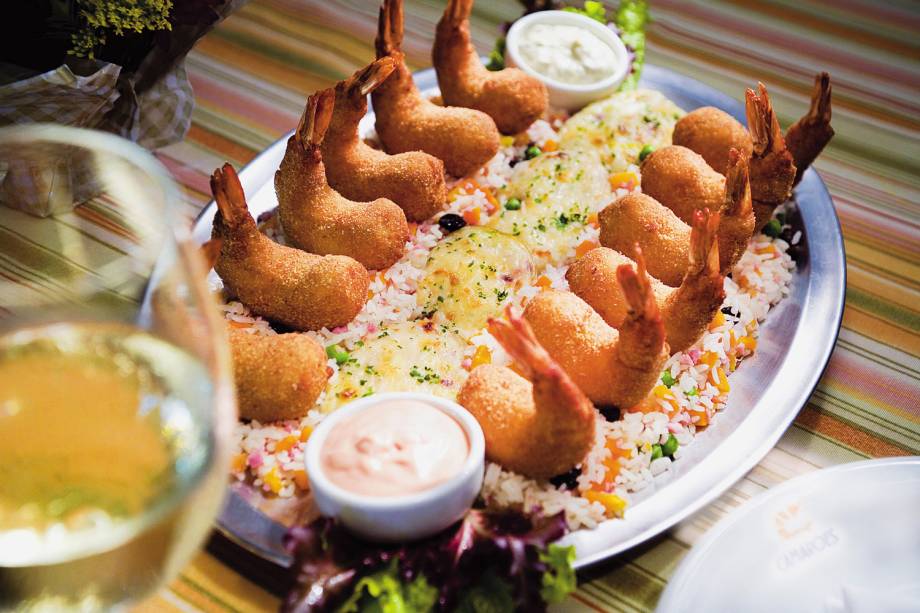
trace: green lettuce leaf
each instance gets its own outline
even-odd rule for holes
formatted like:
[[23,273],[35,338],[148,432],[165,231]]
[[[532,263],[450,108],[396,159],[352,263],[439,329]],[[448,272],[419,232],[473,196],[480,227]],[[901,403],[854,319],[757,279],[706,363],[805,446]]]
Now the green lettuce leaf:
[[607,21],[606,8],[602,2],[590,0],[584,1],[584,7],[580,9],[576,7],[567,7],[563,8],[564,11],[578,13],[586,16],[606,25]]
[[511,585],[491,573],[486,573],[476,585],[468,589],[464,594],[457,608],[455,613],[506,613],[515,609]]
[[437,590],[428,583],[424,576],[418,576],[412,583],[405,585],[397,575],[397,565],[395,560],[383,570],[362,578],[356,583],[353,593],[338,609],[339,613],[424,613],[433,609],[438,597]]
[[548,567],[542,577],[542,583],[541,596],[546,603],[557,603],[561,602],[576,589],[577,581],[573,565],[576,555],[574,546],[562,546],[554,544],[550,544],[545,551],[540,553],[540,560]]

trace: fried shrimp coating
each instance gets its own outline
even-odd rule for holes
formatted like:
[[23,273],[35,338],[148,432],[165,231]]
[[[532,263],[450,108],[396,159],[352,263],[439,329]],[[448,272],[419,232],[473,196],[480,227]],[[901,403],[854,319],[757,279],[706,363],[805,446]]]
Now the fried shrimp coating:
[[359,201],[369,201],[379,198],[388,198],[402,208],[408,220],[417,222],[428,219],[447,205],[447,194],[443,161],[419,150],[391,155],[367,145],[360,136],[358,126],[367,111],[367,95],[379,86],[395,69],[395,61],[385,56],[335,86],[335,102],[330,123],[320,147],[325,165],[326,177],[331,187],[347,198]]
[[641,266],[636,272],[628,263],[617,268],[615,275],[627,304],[627,313],[618,330],[608,325],[590,305],[571,292],[548,290],[537,295],[527,305],[523,315],[534,330],[538,340],[594,404],[618,406],[624,408],[634,406],[646,396],[656,384],[669,351],[661,316],[647,275]]
[[368,271],[354,259],[343,256],[320,256],[277,244],[261,233],[248,211],[242,186],[232,166],[226,163],[222,169],[216,169],[211,178],[211,188],[218,207],[212,231],[212,239],[221,239],[220,250],[214,268],[229,293],[235,296],[254,313],[298,330],[312,330],[343,325],[353,320],[366,302],[369,283]]
[[751,189],[757,230],[761,229],[770,219],[775,208],[786,201],[791,197],[793,184],[796,176],[796,168],[791,152],[787,149],[783,134],[765,86],[759,82],[759,92],[755,93],[751,88],[746,91],[746,106],[747,120],[753,143],[753,150],[750,165]]
[[473,414],[483,429],[486,445],[486,457],[506,468],[532,478],[543,479],[567,472],[582,461],[590,450],[594,440],[597,414],[591,402],[566,373],[539,344],[532,329],[522,317],[513,315],[509,307],[507,314],[510,323],[493,319],[489,322],[489,330],[512,357],[523,376],[508,368],[491,364],[481,365],[473,370],[458,395],[458,402]]
[[291,333],[268,336],[251,333],[231,327],[228,331],[240,417],[262,422],[301,418],[311,409],[328,381],[327,357],[324,348],[312,338],[303,334]]
[[796,168],[795,185],[800,181],[803,173],[815,160],[835,134],[830,124],[832,112],[831,103],[831,96],[832,92],[829,73],[821,72],[816,77],[809,111],[787,130],[785,138],[787,147],[792,154]]
[[369,269],[379,270],[390,266],[402,256],[410,233],[403,210],[391,200],[379,198],[369,202],[357,202],[347,199],[328,185],[320,146],[331,118],[334,96],[333,89],[326,89],[310,96],[298,127],[288,141],[284,157],[275,175],[275,187],[279,204],[279,217],[287,242],[308,252],[323,255],[344,255],[353,258]]
[[[638,244],[645,256],[649,273],[668,286],[676,287],[681,284],[688,269],[692,229],[669,209],[645,193],[629,193],[599,212],[600,245],[622,252],[629,252],[634,244]],[[728,274],[743,254],[752,235],[755,221],[752,206],[747,157],[732,148],[729,158],[718,236],[721,273]]]
[[656,150],[645,159],[641,166],[641,191],[673,211],[686,224],[691,224],[695,210],[706,208],[715,211],[720,210],[723,200],[725,177],[712,169],[701,155],[683,146],[673,145]]
[[715,107],[703,107],[694,110],[682,117],[675,125],[672,137],[672,144],[683,146],[701,155],[713,170],[721,174],[726,174],[729,164],[729,151],[733,148],[738,150],[748,159],[751,155],[753,146],[750,134],[744,126],[729,114]]
[[[651,290],[664,323],[666,339],[672,353],[687,349],[701,337],[721,306],[724,296],[723,282],[724,278],[719,269],[719,251],[717,237],[719,214],[709,214],[708,210],[696,212],[691,234],[687,271],[679,287],[671,288],[654,279],[651,280]],[[571,291],[593,308],[607,324],[622,331],[623,325],[628,325],[631,302],[623,287],[614,278],[621,268],[633,264],[628,257],[611,249],[601,247],[591,251],[571,266],[566,275]],[[636,247],[636,261],[641,276],[645,277],[645,262],[640,248]]]
[[402,0],[384,0],[380,12],[377,37],[375,41],[377,58],[392,57],[396,67],[393,73],[371,93],[376,117],[376,130],[385,150],[390,154],[421,150],[442,160],[448,173],[456,177],[462,177],[480,168],[496,154],[500,145],[500,134],[492,118],[480,111],[459,107],[441,107],[423,97],[415,85],[400,48],[403,35],[403,13]]
[[497,71],[489,71],[483,64],[471,40],[469,20],[474,0],[448,0],[446,9],[437,27],[432,56],[443,100],[448,105],[477,109],[489,115],[503,134],[516,134],[525,130],[537,119],[542,116],[548,105],[548,94],[545,85],[539,80],[516,68],[507,68]]

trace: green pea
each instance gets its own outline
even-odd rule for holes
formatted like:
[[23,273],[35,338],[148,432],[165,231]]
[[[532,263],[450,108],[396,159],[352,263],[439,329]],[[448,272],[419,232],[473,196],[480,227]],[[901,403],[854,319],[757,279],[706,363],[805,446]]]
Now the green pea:
[[676,382],[676,381],[671,374],[670,371],[664,371],[661,377],[661,381],[666,387],[671,388]]
[[646,144],[641,150],[638,157],[638,161],[642,162],[656,149],[650,145]]
[[513,211],[520,210],[522,206],[522,204],[520,200],[516,198],[509,198],[504,205],[505,209]]
[[334,344],[326,347],[326,354],[328,358],[335,360],[338,365],[341,365],[345,363],[349,360],[350,356],[349,352]]
[[663,450],[661,444],[653,444],[652,447],[652,452],[651,459],[654,460],[663,457]]
[[667,441],[662,445],[662,451],[665,456],[671,457],[675,453],[679,446],[677,439],[675,438],[673,434],[669,434]]
[[530,160],[540,155],[542,151],[539,147],[535,145],[531,145],[524,151],[525,159]]
[[769,221],[763,229],[763,233],[769,236],[774,238],[778,237],[781,233],[782,229],[782,224],[779,220],[774,218]]

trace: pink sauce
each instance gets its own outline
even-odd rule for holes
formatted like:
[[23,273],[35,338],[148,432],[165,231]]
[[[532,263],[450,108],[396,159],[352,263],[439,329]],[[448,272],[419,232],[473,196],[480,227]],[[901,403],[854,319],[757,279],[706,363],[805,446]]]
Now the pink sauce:
[[435,407],[419,401],[407,400],[391,400],[358,412],[335,425],[324,442],[320,455],[320,461],[324,474],[339,487],[358,494],[384,497],[410,494],[428,489],[448,480],[459,473],[469,454],[470,446],[465,431],[456,420]]

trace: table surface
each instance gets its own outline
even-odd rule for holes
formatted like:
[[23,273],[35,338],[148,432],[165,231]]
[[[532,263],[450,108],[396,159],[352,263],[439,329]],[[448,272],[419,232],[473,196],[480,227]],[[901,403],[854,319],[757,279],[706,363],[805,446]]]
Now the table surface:
[[[824,378],[789,430],[761,463],[718,500],[661,537],[587,572],[576,594],[563,605],[564,610],[651,610],[688,547],[721,517],[756,494],[791,477],[831,465],[875,457],[920,453],[920,54],[920,9],[906,0],[873,3],[866,0],[738,0],[731,2],[651,1],[654,21],[649,33],[648,61],[694,77],[737,98],[760,79],[768,85],[783,126],[805,112],[815,71],[829,70],[834,84],[834,125],[837,135],[816,165],[832,194],[843,227],[847,256],[847,301],[840,338]],[[160,158],[184,186],[189,220],[210,200],[207,176],[225,160],[240,168],[298,122],[306,95],[339,80],[372,59],[377,3],[366,0],[253,0],[204,38],[188,58],[187,68],[197,97],[192,127],[185,141],[160,151]],[[236,562],[233,569],[212,553],[221,548],[211,543],[170,586],[137,607],[137,611],[251,611],[276,609],[280,600],[266,589],[266,570]],[[406,0],[406,50],[412,68],[428,67],[434,28],[444,1]],[[472,22],[478,49],[487,53],[502,22],[520,11],[511,0],[479,1]]]

